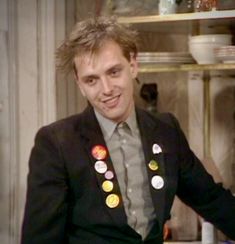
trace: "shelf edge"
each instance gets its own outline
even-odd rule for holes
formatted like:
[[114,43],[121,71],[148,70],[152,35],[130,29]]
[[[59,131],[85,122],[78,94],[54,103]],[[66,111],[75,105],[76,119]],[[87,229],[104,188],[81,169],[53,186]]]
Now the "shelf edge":
[[235,18],[235,9],[233,10],[216,10],[204,12],[184,13],[177,14],[161,15],[138,16],[128,17],[118,17],[118,22],[123,23],[135,24],[142,23],[149,23],[160,22],[173,21],[194,20],[210,19]]

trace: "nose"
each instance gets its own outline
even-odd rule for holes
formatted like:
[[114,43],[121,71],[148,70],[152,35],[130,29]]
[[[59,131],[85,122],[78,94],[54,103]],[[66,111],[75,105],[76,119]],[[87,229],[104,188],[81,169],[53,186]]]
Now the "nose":
[[106,77],[103,77],[101,80],[102,88],[102,92],[105,94],[110,94],[112,91],[112,84],[110,80]]

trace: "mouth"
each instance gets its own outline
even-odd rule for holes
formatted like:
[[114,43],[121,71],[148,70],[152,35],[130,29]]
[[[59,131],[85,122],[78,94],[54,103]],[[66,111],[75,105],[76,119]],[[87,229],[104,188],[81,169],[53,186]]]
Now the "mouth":
[[102,101],[105,105],[106,107],[110,109],[116,107],[118,105],[119,101],[121,95],[117,95],[115,96],[114,96],[107,98]]

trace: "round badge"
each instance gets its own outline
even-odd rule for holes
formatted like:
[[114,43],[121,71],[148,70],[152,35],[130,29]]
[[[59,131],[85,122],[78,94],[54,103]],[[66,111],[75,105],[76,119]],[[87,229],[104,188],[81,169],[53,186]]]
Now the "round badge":
[[157,144],[153,144],[152,149],[152,150],[154,154],[158,154],[162,152],[162,151],[161,147]]
[[94,166],[96,171],[101,174],[105,173],[107,170],[107,164],[103,161],[96,161],[95,165]]
[[107,155],[107,151],[105,147],[101,145],[97,145],[93,147],[92,150],[92,155],[95,159],[100,160],[101,160],[105,159]]
[[113,208],[117,207],[120,201],[119,196],[115,194],[109,194],[106,199],[106,204],[109,208]]
[[113,172],[109,170],[109,172],[108,170],[105,174],[105,178],[109,180],[113,179],[114,175],[114,173]]
[[153,188],[157,189],[161,189],[164,185],[164,181],[162,177],[158,175],[154,175],[156,176],[153,176],[151,180],[151,185],[152,183]]
[[113,182],[109,181],[110,180],[105,180],[102,184],[102,189],[106,192],[111,192],[113,189]]
[[158,168],[158,164],[155,160],[151,160],[148,165],[151,170],[156,171]]

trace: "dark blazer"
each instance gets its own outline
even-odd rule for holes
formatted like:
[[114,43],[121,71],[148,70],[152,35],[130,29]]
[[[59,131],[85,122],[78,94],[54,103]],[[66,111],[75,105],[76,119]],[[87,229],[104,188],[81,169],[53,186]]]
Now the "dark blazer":
[[[231,238],[235,240],[235,198],[219,184],[215,184],[212,178],[205,170],[200,162],[190,149],[186,140],[175,118],[169,114],[159,114],[156,118],[143,110],[137,109],[137,118],[140,130],[149,180],[149,186],[156,215],[156,223],[145,241],[141,241],[140,235],[127,225],[127,220],[116,175],[113,180],[114,188],[112,192],[120,196],[120,204],[115,208],[110,208],[106,205],[105,200],[108,194],[102,190],[101,185],[104,180],[104,175],[95,171],[94,166],[96,161],[91,152],[94,145],[102,145],[106,147],[102,133],[92,108],[88,107],[83,113],[56,122],[39,130],[36,136],[29,163],[29,168],[27,198],[25,209],[25,214],[22,229],[22,244],[89,244],[104,244],[147,243],[152,244],[162,243],[162,231],[164,223],[169,217],[175,194],[185,203],[192,207],[199,214],[209,221]],[[154,189],[151,184],[151,178],[158,173],[164,180],[164,186],[159,189]],[[159,165],[157,172],[150,170],[147,165],[153,158]],[[153,144],[157,144],[162,148],[162,153],[154,154],[152,148]],[[110,170],[115,172],[109,154],[105,160]]]

